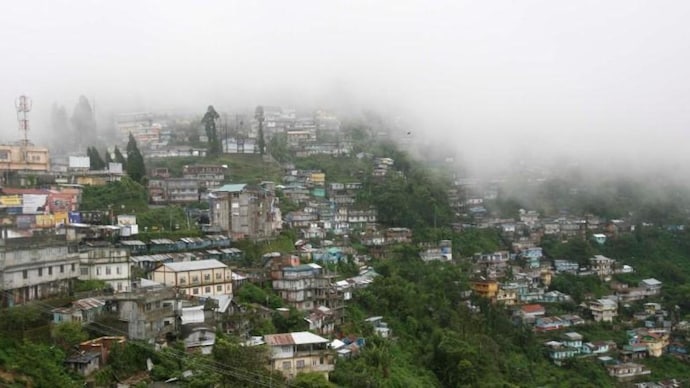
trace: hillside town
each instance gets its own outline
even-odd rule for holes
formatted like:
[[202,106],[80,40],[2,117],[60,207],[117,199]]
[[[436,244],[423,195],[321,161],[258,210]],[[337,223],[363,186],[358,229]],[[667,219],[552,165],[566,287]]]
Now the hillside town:
[[[63,367],[94,385],[97,372],[113,362],[112,349],[131,342],[160,351],[178,347],[182,354],[212,355],[220,336],[232,336],[245,348],[265,348],[264,367],[290,381],[302,373],[315,373],[327,379],[338,365],[366,353],[371,342],[399,340],[384,310],[368,316],[351,316],[352,305],[380,276],[378,262],[396,263],[406,246],[425,266],[448,265],[459,269],[464,277],[456,279],[459,304],[471,314],[498,307],[516,327],[527,328],[540,342],[545,359],[564,369],[575,359],[592,359],[615,383],[635,381],[641,387],[680,386],[677,380],[652,381],[649,359],[671,356],[687,362],[690,325],[678,306],[670,306],[664,298],[666,284],[652,276],[639,278],[634,258],[611,258],[590,249],[656,226],[624,218],[610,219],[592,212],[543,214],[537,209],[518,208],[511,214],[495,209],[505,192],[501,181],[460,176],[445,162],[453,178],[441,193],[447,204],[422,205],[430,224],[439,231],[442,218],[448,232],[432,234],[395,217],[371,198],[382,184],[412,179],[405,151],[420,140],[394,129],[368,128],[363,140],[335,114],[321,109],[304,116],[293,109],[263,106],[250,115],[237,114],[231,119],[202,120],[144,113],[118,115],[114,124],[118,141],[99,150],[89,145],[86,155],[77,150],[59,156],[26,140],[0,147],[0,206],[2,253],[0,257],[1,305],[8,310],[34,305],[50,318],[50,327],[73,324],[90,335],[66,349]],[[501,244],[496,250],[469,251],[475,246],[453,236],[489,233]],[[153,380],[155,364],[149,359],[138,372],[122,378],[118,386],[132,386]],[[199,370],[188,369],[180,375],[156,376],[157,380],[179,385]],[[143,205],[125,199],[134,184],[139,188]],[[146,166],[143,176],[135,178],[134,162],[139,153]],[[395,152],[371,144],[399,139]],[[574,244],[571,251],[554,249],[559,244]],[[102,194],[108,187],[118,187],[113,195]],[[542,186],[549,175],[534,176]],[[573,284],[583,281],[592,286],[584,289]]]

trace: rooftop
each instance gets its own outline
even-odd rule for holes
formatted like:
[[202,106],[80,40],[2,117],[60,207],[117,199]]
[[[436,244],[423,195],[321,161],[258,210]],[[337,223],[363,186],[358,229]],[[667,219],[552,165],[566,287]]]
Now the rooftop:
[[202,270],[220,268],[227,268],[227,266],[219,261],[214,259],[207,259],[209,260],[190,261],[186,262],[168,263],[161,265],[167,268],[174,272],[189,271]]
[[270,346],[293,345],[311,344],[328,343],[328,340],[315,334],[305,331],[303,332],[283,333],[279,334],[265,335],[263,340]]

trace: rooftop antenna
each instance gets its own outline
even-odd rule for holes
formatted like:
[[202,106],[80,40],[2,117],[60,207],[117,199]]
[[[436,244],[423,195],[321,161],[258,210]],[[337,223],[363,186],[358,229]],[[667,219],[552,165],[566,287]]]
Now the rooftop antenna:
[[28,114],[31,110],[32,106],[32,102],[30,98],[25,95],[20,95],[15,102],[15,106],[17,111],[18,126],[19,130],[23,135],[23,139],[21,140],[21,144],[24,148],[29,145],[28,134],[30,127],[29,125]]

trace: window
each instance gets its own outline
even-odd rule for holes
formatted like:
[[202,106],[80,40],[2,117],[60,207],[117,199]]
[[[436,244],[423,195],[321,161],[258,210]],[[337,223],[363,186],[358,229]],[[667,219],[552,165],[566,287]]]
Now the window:
[[222,285],[217,285],[216,287],[216,291],[218,292],[222,292]]
[[305,367],[305,361],[303,360],[297,360],[296,363],[296,367],[297,369],[301,369]]
[[73,262],[71,265],[71,271],[74,272],[75,270],[75,265]]
[[64,265],[60,265],[60,273],[64,273]]
[[206,288],[205,286],[205,293],[209,294],[210,292],[211,294],[211,287],[207,286]]
[[23,270],[22,273],[23,279],[27,279],[28,277],[28,272],[27,270]]
[[289,361],[284,361],[282,364],[282,368],[283,370],[287,370],[291,369],[291,362]]
[[80,270],[81,275],[83,276],[87,276],[89,273],[89,269],[86,267],[81,267]]
[[192,278],[192,282],[194,283],[198,283],[199,281],[199,277],[197,276],[193,276]]
[[119,276],[120,275],[122,271],[120,266],[117,266],[116,268],[116,272]]
[[111,275],[111,268],[112,267],[108,266],[106,268],[106,275]]
[[39,277],[42,276],[43,272],[43,268],[38,268],[38,275]]
[[48,268],[48,275],[52,275],[53,273],[53,268],[54,267],[50,266]]
[[180,277],[179,279],[179,283],[181,284],[185,284],[186,282],[186,278],[184,277]]
[[117,285],[117,289],[118,291],[122,291],[123,289],[122,282],[118,282]]
[[96,267],[96,274],[97,276],[101,274],[101,272],[100,267]]
[[220,272],[216,272],[218,273],[215,273],[215,276],[216,280],[221,280],[222,278],[222,274]]
[[206,281],[210,281],[211,279],[211,275],[209,274],[205,274],[204,276],[204,280]]
[[193,294],[196,295],[200,294],[199,293],[199,288],[194,288],[193,290]]

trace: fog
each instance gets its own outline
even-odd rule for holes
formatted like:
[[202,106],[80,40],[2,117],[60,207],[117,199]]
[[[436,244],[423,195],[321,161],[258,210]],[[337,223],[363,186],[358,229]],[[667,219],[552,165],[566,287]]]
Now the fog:
[[151,110],[176,110],[202,113],[210,103],[220,111],[245,110],[259,104],[331,109],[347,113],[374,110],[391,117],[402,117],[416,142],[436,141],[455,151],[458,161],[475,168],[505,163],[523,158],[545,160],[555,157],[619,166],[684,166],[688,160],[690,109],[690,2],[680,1],[378,1],[108,1],[19,1],[6,3],[0,13],[0,121],[2,142],[19,138],[13,102],[20,93],[33,97],[31,138],[38,144],[49,138],[51,106],[55,103],[65,106],[69,115],[81,94],[96,102],[98,122],[106,122],[112,113]]

